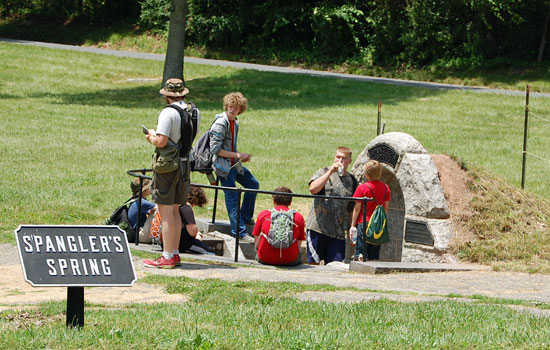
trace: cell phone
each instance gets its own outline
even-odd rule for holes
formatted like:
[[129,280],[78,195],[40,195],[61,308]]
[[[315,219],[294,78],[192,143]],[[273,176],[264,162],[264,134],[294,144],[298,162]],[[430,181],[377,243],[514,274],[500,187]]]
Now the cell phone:
[[143,125],[141,125],[143,133],[146,134],[150,133],[149,132],[149,130]]

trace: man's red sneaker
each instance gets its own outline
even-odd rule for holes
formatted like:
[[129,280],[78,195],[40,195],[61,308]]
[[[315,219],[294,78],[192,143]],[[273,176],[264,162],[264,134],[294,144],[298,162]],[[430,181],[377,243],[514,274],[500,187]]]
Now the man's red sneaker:
[[164,256],[162,256],[154,260],[144,260],[143,262],[146,267],[160,268],[163,269],[171,269],[175,268],[175,258],[167,259],[164,258]]
[[180,256],[179,254],[175,254],[174,256],[175,262],[175,266],[181,266],[181,261]]

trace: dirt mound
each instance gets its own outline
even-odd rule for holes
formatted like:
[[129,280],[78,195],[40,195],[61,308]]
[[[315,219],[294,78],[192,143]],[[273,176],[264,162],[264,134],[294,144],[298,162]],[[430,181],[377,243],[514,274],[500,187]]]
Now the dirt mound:
[[452,245],[457,241],[470,241],[477,238],[465,228],[464,223],[475,214],[470,207],[470,203],[473,197],[473,194],[470,189],[473,178],[464,170],[460,164],[449,156],[444,154],[435,154],[431,155],[438,170],[441,183],[445,198],[449,207],[454,231]]

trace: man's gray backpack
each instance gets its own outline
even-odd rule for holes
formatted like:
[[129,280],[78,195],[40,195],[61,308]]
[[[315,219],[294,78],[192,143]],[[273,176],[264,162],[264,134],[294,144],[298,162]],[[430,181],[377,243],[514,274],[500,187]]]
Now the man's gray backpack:
[[295,241],[293,231],[294,225],[294,218],[295,210],[282,211],[278,211],[274,209],[270,209],[271,219],[270,229],[268,234],[262,233],[263,235],[271,246],[282,250],[290,247]]

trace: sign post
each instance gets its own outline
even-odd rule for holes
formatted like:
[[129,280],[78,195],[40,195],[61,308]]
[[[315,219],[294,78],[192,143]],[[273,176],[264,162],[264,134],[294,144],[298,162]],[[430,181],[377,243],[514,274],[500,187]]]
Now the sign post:
[[125,232],[115,226],[61,226],[39,225],[21,225],[15,232],[16,239],[24,274],[25,280],[33,286],[67,286],[67,314],[66,323],[67,327],[84,327],[84,286],[132,286],[136,279],[136,275]]

